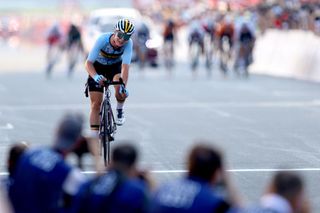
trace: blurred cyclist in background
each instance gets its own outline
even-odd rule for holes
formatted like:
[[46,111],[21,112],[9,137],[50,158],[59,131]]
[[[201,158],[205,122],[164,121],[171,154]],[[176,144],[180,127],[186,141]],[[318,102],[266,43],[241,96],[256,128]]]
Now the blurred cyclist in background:
[[212,17],[208,17],[203,27],[205,32],[204,41],[204,48],[206,60],[206,67],[208,71],[208,76],[212,75],[211,74],[211,70],[210,70],[212,65],[213,57],[215,50],[215,42],[216,26],[215,21]]
[[254,32],[250,29],[249,24],[245,22],[241,24],[241,25],[239,33],[237,40],[238,45],[239,43],[238,49],[236,54],[235,65],[235,69],[239,75],[240,74],[241,74],[239,69],[244,69],[244,71],[247,78],[248,76],[248,66],[252,63],[253,59],[252,54],[255,42],[255,37]]
[[[89,75],[87,83],[86,94],[89,90],[91,103],[90,120],[90,127],[93,134],[98,136],[100,122],[99,115],[100,107],[102,102],[104,89],[103,85],[105,80],[109,80],[118,81],[121,77],[126,86],[127,85],[129,76],[129,66],[131,62],[133,43],[130,37],[135,32],[135,26],[129,19],[120,19],[116,24],[114,31],[103,34],[98,38],[94,46],[90,52],[86,61],[85,67]],[[117,125],[123,125],[125,121],[124,113],[123,109],[124,103],[129,94],[127,88],[124,86],[115,85],[115,95],[117,102],[117,112],[116,121]]]
[[235,29],[234,24],[230,16],[226,15],[222,20],[219,25],[217,32],[217,36],[219,49],[220,63],[220,68],[225,77],[228,70],[228,66],[230,61],[231,61],[232,54],[234,42]]
[[173,20],[171,19],[170,19],[165,22],[163,33],[163,40],[164,42],[163,47],[164,61],[165,65],[169,70],[174,64],[174,47],[176,39],[176,26]]
[[200,18],[202,17],[198,16],[195,16],[192,20],[189,25],[188,38],[189,52],[191,63],[191,68],[193,72],[194,76],[195,75],[195,71],[199,63],[200,58],[201,56],[204,52],[204,39],[205,31],[202,24]]
[[64,47],[63,35],[60,24],[56,21],[49,29],[46,38],[47,46],[48,44],[47,51],[47,61],[46,74],[47,78],[49,78],[54,67],[60,58]]
[[81,33],[79,27],[72,23],[69,28],[68,33],[67,43],[68,59],[68,76],[70,77],[74,70],[74,68],[76,64],[79,59],[83,54],[83,48],[81,38]]
[[219,40],[219,46],[221,50],[223,47],[223,39],[226,38],[229,46],[230,46],[230,50],[233,46],[234,41],[235,29],[234,24],[230,16],[225,16],[221,22],[217,31],[217,35]]
[[150,32],[148,27],[145,23],[141,22],[136,28],[136,41],[135,46],[138,58],[139,67],[142,68],[144,68],[148,55],[146,43],[150,37]]

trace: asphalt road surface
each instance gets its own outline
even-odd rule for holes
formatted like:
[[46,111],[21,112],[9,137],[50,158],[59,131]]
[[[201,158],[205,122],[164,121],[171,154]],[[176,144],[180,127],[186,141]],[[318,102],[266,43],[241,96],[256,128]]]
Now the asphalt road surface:
[[[158,183],[183,174],[185,170],[185,157],[191,146],[199,141],[204,140],[217,145],[224,151],[229,173],[239,193],[248,204],[255,202],[263,192],[273,172],[278,169],[298,170],[305,178],[308,194],[311,199],[313,212],[320,212],[320,186],[318,182],[320,171],[320,130],[320,84],[289,79],[282,79],[265,76],[252,76],[248,79],[239,79],[232,75],[224,80],[215,69],[211,79],[207,78],[205,70],[200,69],[197,77],[192,76],[187,64],[183,63],[176,66],[173,75],[169,76],[163,68],[140,70],[135,66],[131,69],[129,88],[130,96],[125,106],[126,124],[118,129],[115,143],[120,143],[127,139],[137,144],[141,152],[140,166],[151,170],[154,178]],[[37,70],[24,69],[22,64],[17,72],[0,72],[0,170],[2,175],[6,174],[6,156],[9,146],[16,141],[24,140],[34,146],[51,144],[56,123],[67,110],[75,110],[83,112],[88,121],[89,101],[83,94],[86,72],[80,67],[69,80],[63,68],[56,70],[50,80],[46,79],[40,66]],[[89,155],[85,163],[85,171],[94,171]]]

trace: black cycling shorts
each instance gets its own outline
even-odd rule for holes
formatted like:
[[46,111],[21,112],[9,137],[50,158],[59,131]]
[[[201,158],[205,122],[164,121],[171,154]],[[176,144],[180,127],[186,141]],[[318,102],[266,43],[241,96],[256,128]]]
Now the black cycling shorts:
[[[98,74],[105,76],[108,80],[113,80],[113,77],[117,74],[121,73],[121,67],[122,63],[121,61],[115,64],[109,65],[104,65],[96,61],[93,65]],[[103,87],[98,84],[98,83],[94,81],[94,79],[89,76],[87,81],[87,85],[89,90],[89,92],[94,91],[103,93]]]

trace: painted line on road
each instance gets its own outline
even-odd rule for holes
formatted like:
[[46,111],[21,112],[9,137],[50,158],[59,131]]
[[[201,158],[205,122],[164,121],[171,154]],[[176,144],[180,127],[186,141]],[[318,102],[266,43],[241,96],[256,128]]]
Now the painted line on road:
[[9,130],[14,129],[14,126],[12,124],[8,123],[6,125],[0,126],[0,129],[5,130]]
[[[285,171],[320,171],[320,168],[293,168],[289,169],[232,169],[226,170],[229,172],[268,172]],[[183,173],[188,172],[185,170],[154,170],[149,172],[153,173]]]
[[[226,171],[228,172],[268,172],[287,171],[320,171],[320,168],[293,168],[289,169],[232,169]],[[188,171],[184,170],[151,170],[150,173],[156,173],[161,174],[166,173],[164,174],[173,173],[185,173]],[[81,173],[86,174],[95,174],[98,172],[94,171],[84,171]],[[7,176],[8,174],[8,172],[0,172],[0,176]]]
[[[127,108],[147,109],[178,108],[197,108],[220,107],[234,107],[238,108],[253,107],[267,108],[278,107],[320,107],[320,100],[313,100],[311,101],[304,101],[274,102],[184,102],[174,103],[170,102],[166,103],[161,102],[157,103],[137,103],[127,104]],[[22,105],[24,106],[18,105],[4,105],[0,106],[0,110],[23,110],[21,111],[30,110],[55,110],[82,109],[89,108],[89,104],[61,104],[57,105]]]

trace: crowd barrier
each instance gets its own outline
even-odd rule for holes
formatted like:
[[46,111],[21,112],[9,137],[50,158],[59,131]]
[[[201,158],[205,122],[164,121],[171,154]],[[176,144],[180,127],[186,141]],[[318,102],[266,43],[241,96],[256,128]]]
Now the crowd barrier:
[[257,39],[253,55],[254,61],[250,68],[250,72],[254,73],[285,77],[307,80],[316,81],[320,82],[320,37],[309,31],[295,30],[282,31],[271,29],[260,36]]

